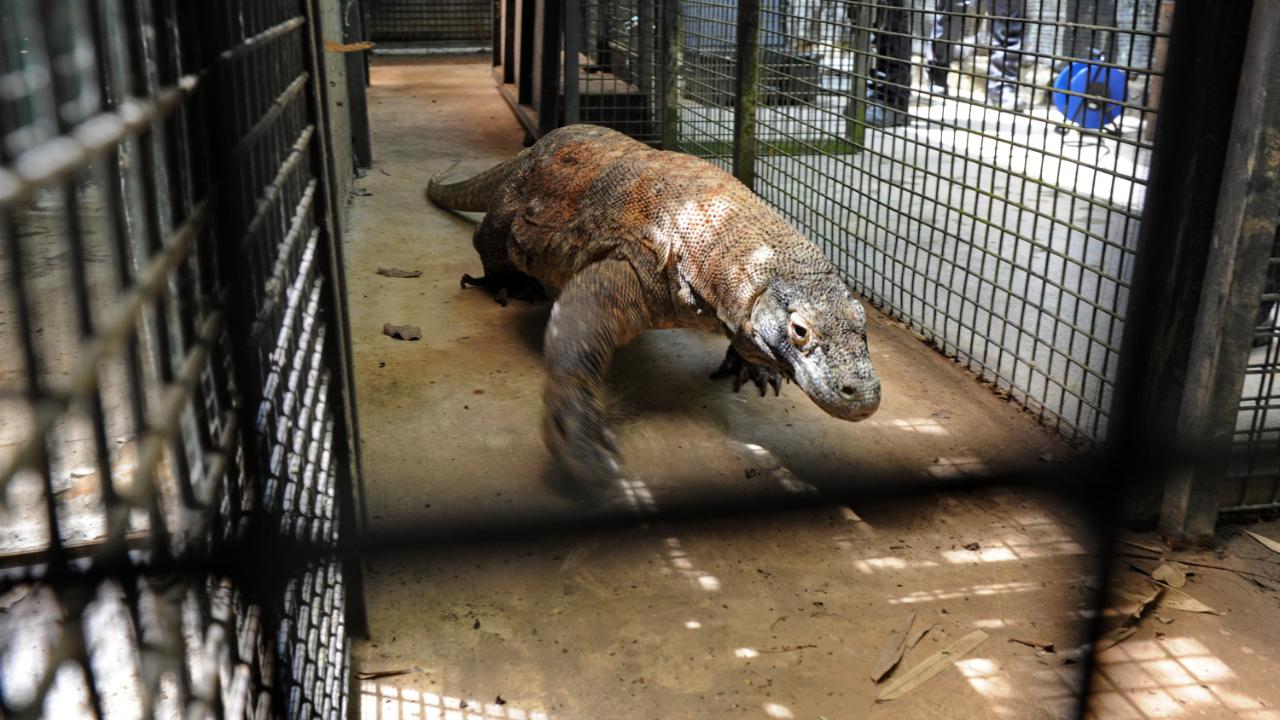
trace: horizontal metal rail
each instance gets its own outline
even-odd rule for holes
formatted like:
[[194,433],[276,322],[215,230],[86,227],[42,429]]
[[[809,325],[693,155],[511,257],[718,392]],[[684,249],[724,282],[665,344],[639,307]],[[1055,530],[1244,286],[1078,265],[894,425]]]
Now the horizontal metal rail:
[[116,147],[127,137],[147,130],[154,123],[164,119],[180,107],[184,99],[193,92],[199,81],[198,75],[186,75],[174,86],[160,90],[150,99],[130,98],[122,101],[115,110],[100,113],[84,121],[69,135],[48,140],[24,152],[8,167],[0,167],[0,209],[19,205],[29,201],[37,188],[53,184],[70,176],[87,165],[95,158]]

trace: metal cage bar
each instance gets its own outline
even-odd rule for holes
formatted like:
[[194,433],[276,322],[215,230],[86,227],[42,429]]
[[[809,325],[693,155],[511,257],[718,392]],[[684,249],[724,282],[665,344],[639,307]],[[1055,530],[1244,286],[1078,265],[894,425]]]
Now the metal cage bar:
[[[0,393],[0,492],[0,592],[8,611],[0,617],[0,713],[8,717],[51,717],[79,711],[99,718],[134,705],[148,716],[187,711],[223,717],[340,717],[346,707],[348,567],[333,551],[353,512],[351,487],[357,480],[341,292],[341,258],[335,249],[328,168],[315,166],[323,151],[324,122],[310,4],[291,0],[227,0],[198,6],[167,0],[20,0],[0,5]],[[307,550],[282,556],[266,585],[253,551],[264,542]]]

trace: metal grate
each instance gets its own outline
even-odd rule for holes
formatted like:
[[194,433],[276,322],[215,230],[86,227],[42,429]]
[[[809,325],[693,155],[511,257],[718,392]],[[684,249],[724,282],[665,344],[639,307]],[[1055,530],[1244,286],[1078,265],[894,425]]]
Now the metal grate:
[[495,0],[372,0],[369,10],[369,37],[375,41],[448,43],[469,43],[487,47],[491,44],[494,25]]
[[677,137],[680,149],[708,160],[727,170],[732,170],[732,139],[734,135],[733,101],[736,96],[737,66],[734,49],[737,45],[737,3],[688,0],[680,3],[680,23],[679,108]]
[[[15,0],[0,8],[0,425],[0,716],[25,717],[214,715],[224,717],[338,717],[345,714],[347,675],[345,568],[333,555],[354,482],[343,356],[343,311],[333,286],[341,271],[323,215],[328,201],[310,4],[289,0],[231,0],[199,5],[160,0]],[[278,548],[267,572],[262,544]]]
[[[566,53],[563,75],[565,79],[563,115],[566,123],[583,122],[609,127],[646,142],[655,143],[660,139],[661,91],[664,68],[661,53],[661,3],[637,1],[609,2],[587,0],[565,3]],[[576,84],[569,80],[576,76]]]
[[1159,22],[1172,10],[1151,0],[1019,0],[910,2],[776,3],[761,1],[753,137],[743,139],[724,91],[737,72],[732,58],[713,47],[727,47],[738,4],[681,3],[684,36],[679,129],[680,149],[725,163],[736,142],[750,144],[751,158],[740,157],[734,170],[822,247],[858,291],[1069,437],[1098,440],[1105,437],[1148,168],[1166,32]]
[[1222,511],[1271,509],[1280,506],[1280,259],[1280,227],[1278,227],[1272,249],[1258,311],[1253,343],[1245,372],[1244,387],[1237,412],[1234,439],[1237,451],[1228,470],[1221,494]]

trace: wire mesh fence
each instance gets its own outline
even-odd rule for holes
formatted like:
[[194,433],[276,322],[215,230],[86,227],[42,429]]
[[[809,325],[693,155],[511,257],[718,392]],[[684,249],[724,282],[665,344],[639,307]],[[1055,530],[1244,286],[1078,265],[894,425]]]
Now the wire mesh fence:
[[1280,447],[1280,388],[1276,385],[1280,372],[1280,235],[1278,228],[1267,267],[1263,291],[1259,303],[1253,340],[1246,369],[1243,390],[1237,411],[1234,435],[1235,454],[1222,489],[1221,499],[1223,511],[1272,509],[1280,506],[1280,463],[1276,460]]
[[[328,190],[318,148],[321,129],[309,5],[288,0],[230,0],[204,5],[128,0],[24,0],[0,4],[0,349],[0,482],[5,501],[0,516],[0,713],[8,717],[132,717],[140,710],[149,716],[338,717],[345,713],[347,677],[345,565],[333,556],[352,480],[343,406],[339,307],[330,289],[336,262],[321,211]],[[256,562],[246,548],[285,541],[311,549],[307,563],[280,561],[270,583],[245,574]]]
[[[1106,433],[1151,147],[1169,5],[1148,0],[963,2],[802,2],[786,4],[761,2],[753,164],[746,175],[755,189],[819,244],[859,292],[1069,437],[1100,441]],[[737,72],[732,56],[706,49],[731,43],[736,6],[688,2],[681,5],[683,41],[679,128],[680,148],[726,164],[737,132],[724,88]]]
[[656,142],[660,138],[663,62],[660,50],[662,9],[660,3],[629,0],[622,2],[587,1],[565,3],[566,42],[562,84],[563,101],[561,114],[566,122],[585,122],[609,127],[646,142]]
[[371,40],[386,42],[464,43],[488,47],[492,41],[495,1],[491,0],[372,0],[369,10],[369,35]]

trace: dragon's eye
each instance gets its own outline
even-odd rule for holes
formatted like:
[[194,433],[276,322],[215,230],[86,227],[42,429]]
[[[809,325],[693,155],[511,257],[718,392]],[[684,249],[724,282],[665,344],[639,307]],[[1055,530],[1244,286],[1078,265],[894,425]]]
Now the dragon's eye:
[[808,321],[797,313],[792,313],[790,317],[788,330],[791,343],[798,349],[805,349],[812,342],[813,333],[807,322]]

